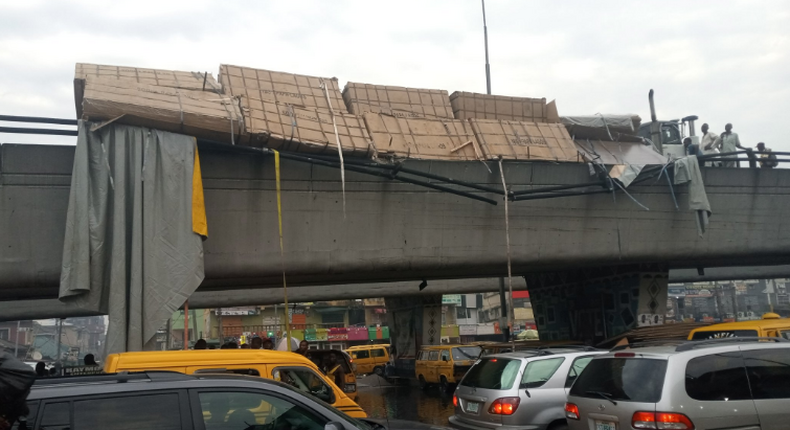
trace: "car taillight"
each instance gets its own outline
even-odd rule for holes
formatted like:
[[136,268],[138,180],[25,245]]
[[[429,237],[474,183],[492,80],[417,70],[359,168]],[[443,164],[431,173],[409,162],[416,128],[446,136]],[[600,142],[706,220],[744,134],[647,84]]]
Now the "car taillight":
[[577,405],[570,403],[566,403],[565,406],[565,417],[568,419],[579,420],[579,410],[577,406]]
[[453,395],[453,404],[456,408],[458,405],[458,400],[457,395]]
[[493,414],[504,415],[512,415],[516,410],[520,402],[520,397],[506,397],[495,400],[491,405],[489,409],[489,413]]
[[655,412],[635,412],[632,418],[632,427],[636,429],[648,429],[671,430],[693,430],[694,426],[687,416],[677,413]]

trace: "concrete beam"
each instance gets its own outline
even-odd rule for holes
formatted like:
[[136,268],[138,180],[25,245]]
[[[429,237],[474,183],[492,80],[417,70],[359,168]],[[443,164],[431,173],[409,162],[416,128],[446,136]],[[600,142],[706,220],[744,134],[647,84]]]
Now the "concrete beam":
[[790,265],[777,265],[775,266],[727,267],[717,267],[703,268],[703,274],[699,274],[697,269],[674,269],[669,271],[669,283],[713,281],[747,280],[756,279],[767,279],[790,278]]
[[[420,281],[323,286],[301,287],[288,287],[289,303],[318,301],[397,297],[405,295],[432,295],[476,293],[498,291],[499,278],[480,278],[476,279],[441,280],[429,280],[425,290],[419,291]],[[190,308],[208,308],[279,304],[283,302],[283,288],[246,288],[239,289],[212,291],[198,291],[189,298]],[[12,321],[26,319],[61,318],[93,315],[56,299],[41,299],[37,300],[0,301],[0,321]],[[526,284],[523,277],[513,277],[514,290],[526,290]]]
[[[436,191],[347,171],[345,218],[338,170],[285,160],[282,164],[285,266],[290,286],[388,282],[427,279],[498,277],[507,274],[503,208]],[[627,264],[660,263],[672,269],[711,266],[784,264],[790,254],[790,193],[790,169],[737,169],[710,168],[702,170],[714,216],[705,237],[698,237],[693,214],[687,211],[687,186],[674,188],[682,210],[675,210],[666,184],[648,182],[629,188],[629,192],[651,210],[646,212],[620,193],[615,201],[607,194],[517,202],[510,204],[510,234],[514,274]],[[0,300],[43,299],[57,297],[70,178],[69,147],[3,144],[0,148]],[[273,159],[234,152],[231,147],[200,146],[210,236],[204,244],[206,278],[199,291],[278,287],[281,281]],[[586,164],[505,163],[506,182],[515,190],[591,182]],[[480,162],[448,162],[406,161],[411,168],[498,188],[500,179],[494,163],[490,174]]]

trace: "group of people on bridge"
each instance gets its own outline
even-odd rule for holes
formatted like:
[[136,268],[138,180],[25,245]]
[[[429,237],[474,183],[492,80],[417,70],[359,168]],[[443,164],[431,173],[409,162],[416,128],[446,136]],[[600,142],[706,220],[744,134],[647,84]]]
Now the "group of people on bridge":
[[[753,150],[743,146],[739,138],[738,134],[732,131],[733,126],[730,122],[725,125],[725,131],[720,134],[710,131],[709,125],[706,123],[700,128],[703,134],[699,144],[692,143],[692,139],[689,137],[685,138],[683,142],[685,149],[686,155],[693,155],[698,156],[715,154],[720,153],[724,154],[735,153],[739,149],[749,151]],[[756,146],[756,151],[759,155],[760,168],[776,168],[778,164],[777,157],[773,154],[771,149],[766,147],[764,142],[759,142]],[[708,167],[719,165],[726,167],[739,167],[739,163],[736,154],[725,156],[725,161],[708,161],[703,164]]]

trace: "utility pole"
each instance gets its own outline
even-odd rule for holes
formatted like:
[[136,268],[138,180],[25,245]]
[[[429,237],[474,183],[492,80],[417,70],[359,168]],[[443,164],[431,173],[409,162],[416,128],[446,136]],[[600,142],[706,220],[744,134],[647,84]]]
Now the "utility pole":
[[18,358],[18,354],[19,336],[20,331],[21,321],[17,321],[17,326],[15,339],[14,356],[16,358]]
[[486,84],[487,94],[491,95],[491,85],[490,66],[489,61],[488,40],[487,25],[486,21],[485,6],[485,0],[481,0],[482,4],[483,27],[484,31],[485,62]]

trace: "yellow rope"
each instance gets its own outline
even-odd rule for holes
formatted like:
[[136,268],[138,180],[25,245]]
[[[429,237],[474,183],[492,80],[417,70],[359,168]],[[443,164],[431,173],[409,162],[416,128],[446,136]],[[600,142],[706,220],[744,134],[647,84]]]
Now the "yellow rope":
[[282,216],[281,193],[280,168],[280,155],[278,151],[274,150],[275,161],[276,181],[277,204],[279,231],[279,240],[281,255],[281,266],[283,277],[284,307],[287,351],[291,352],[292,348],[291,344],[290,323],[288,313],[288,301],[286,279],[284,263],[283,227]]

